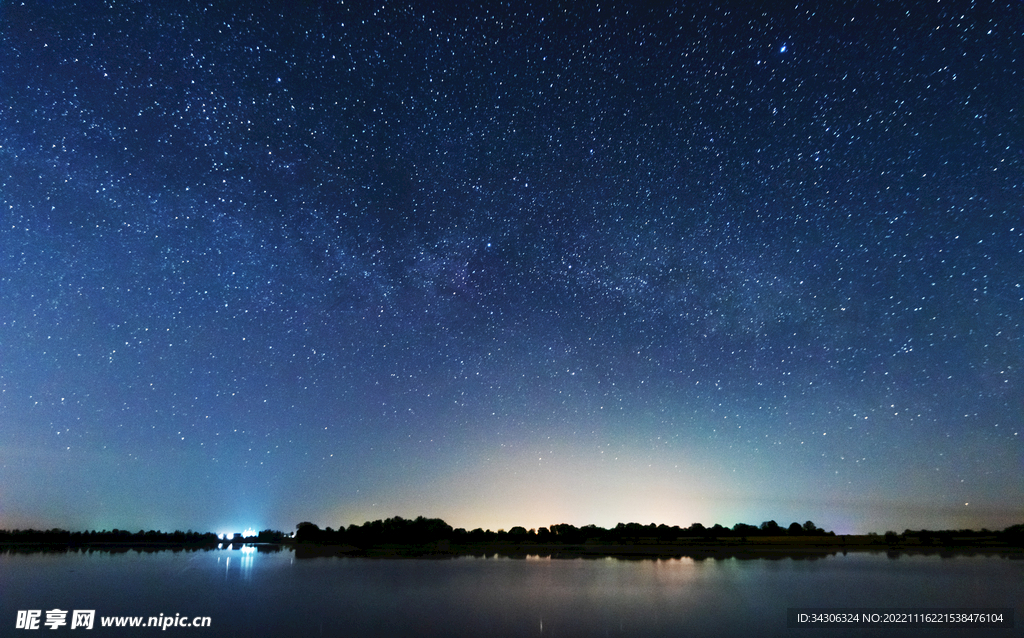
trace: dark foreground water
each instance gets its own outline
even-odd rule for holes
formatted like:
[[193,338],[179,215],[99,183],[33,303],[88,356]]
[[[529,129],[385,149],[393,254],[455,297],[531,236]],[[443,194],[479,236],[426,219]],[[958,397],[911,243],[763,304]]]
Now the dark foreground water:
[[[292,551],[263,552],[249,548],[190,552],[22,554],[0,554],[0,635],[169,636],[643,636],[922,636],[1024,636],[1024,561],[995,556],[920,556],[855,553],[816,558],[671,560],[458,558],[422,559],[296,558]],[[1015,607],[1016,629],[911,628],[787,629],[786,612],[789,607]],[[160,617],[210,617],[209,628],[102,628],[101,617],[117,616]],[[72,610],[96,610],[94,629],[70,628]],[[18,611],[41,610],[38,630],[16,629]],[[52,630],[45,625],[46,610],[68,610],[67,624]]]

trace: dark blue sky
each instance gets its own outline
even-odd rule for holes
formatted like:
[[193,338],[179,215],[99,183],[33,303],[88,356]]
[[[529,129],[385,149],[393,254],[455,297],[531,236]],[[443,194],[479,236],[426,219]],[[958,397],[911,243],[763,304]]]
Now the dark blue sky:
[[1004,526],[1022,522],[1024,497],[1024,343],[1024,4],[948,2],[877,7],[875,3],[698,6],[438,9],[426,4],[219,3],[109,2],[0,5],[0,527],[290,529],[302,519],[333,526],[389,516],[437,516],[462,527],[639,522],[678,524],[808,520],[837,531]]

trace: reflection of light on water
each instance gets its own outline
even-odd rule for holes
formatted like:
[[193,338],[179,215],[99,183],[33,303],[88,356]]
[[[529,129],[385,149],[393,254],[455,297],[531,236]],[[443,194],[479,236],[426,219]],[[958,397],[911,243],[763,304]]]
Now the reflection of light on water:
[[243,578],[247,580],[251,579],[251,574],[255,556],[256,554],[256,548],[253,546],[242,546],[241,549],[242,554],[241,561],[241,567]]
[[224,574],[226,580],[229,576],[231,567],[231,551],[240,551],[241,555],[240,560],[240,569],[243,578],[247,580],[251,579],[253,564],[258,549],[254,546],[248,545],[228,544],[225,548],[222,544],[217,547],[222,548],[224,555],[216,557],[219,564],[222,558],[224,559],[224,565],[225,569]]

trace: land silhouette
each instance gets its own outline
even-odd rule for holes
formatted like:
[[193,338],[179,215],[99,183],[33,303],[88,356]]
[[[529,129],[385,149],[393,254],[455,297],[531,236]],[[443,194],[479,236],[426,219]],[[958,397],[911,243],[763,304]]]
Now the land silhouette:
[[271,546],[292,545],[298,558],[328,555],[383,557],[473,555],[542,555],[555,557],[592,556],[653,557],[668,556],[743,556],[820,555],[851,551],[924,552],[1024,552],[1024,523],[999,530],[912,530],[861,535],[838,535],[820,528],[810,521],[782,526],[772,520],[756,525],[737,523],[730,528],[717,524],[710,527],[697,523],[685,528],[660,524],[620,523],[612,528],[559,524],[529,530],[521,526],[498,530],[453,528],[442,519],[419,516],[412,520],[397,516],[334,529],[305,521],[298,524],[294,535],[267,529],[247,538],[238,533],[228,540],[212,533],[109,530],[76,532],[59,529],[0,531],[0,551],[79,549],[115,551],[129,549],[208,549],[254,543],[268,550]]
[[506,531],[453,528],[441,519],[421,517],[414,519],[394,517],[336,529],[320,527],[308,521],[299,523],[291,541],[302,554],[342,554],[371,556],[449,554],[537,554],[563,556],[607,555],[618,556],[702,555],[713,554],[743,555],[787,553],[814,553],[859,550],[932,551],[1019,550],[1024,548],[1024,525],[1015,525],[1000,531],[980,530],[906,530],[901,534],[890,531],[883,534],[841,535],[819,528],[811,520],[783,527],[773,520],[756,525],[740,523],[728,528],[718,524],[709,527],[696,523],[688,527],[632,523],[621,523],[612,528],[560,524],[533,529],[516,526]]
[[[121,546],[194,547],[215,546],[224,542],[241,542],[245,539],[238,533],[231,539],[224,539],[211,532],[196,532],[190,529],[186,531],[163,532],[154,530],[133,532],[118,529],[98,531],[71,531],[55,528],[48,530],[38,530],[32,529],[0,530],[0,546],[9,545],[38,545],[80,547]],[[281,531],[265,530],[256,535],[248,538],[248,542],[265,543],[280,543],[288,536]]]

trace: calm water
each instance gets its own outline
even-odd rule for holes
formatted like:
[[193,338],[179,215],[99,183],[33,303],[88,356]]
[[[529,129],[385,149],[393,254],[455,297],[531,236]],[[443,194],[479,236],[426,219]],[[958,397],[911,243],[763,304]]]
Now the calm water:
[[[291,550],[267,553],[245,549],[187,552],[0,555],[0,635],[70,635],[339,636],[809,636],[830,635],[887,636],[1021,635],[1024,594],[1024,560],[980,556],[947,558],[856,553],[813,559],[692,560],[542,559],[475,558],[390,560],[346,558],[297,559]],[[787,607],[1015,607],[1016,630],[851,629],[847,630],[787,629]],[[66,627],[24,633],[15,629],[18,609],[96,609],[96,628],[87,632]],[[210,616],[212,627],[204,629],[99,628],[99,616],[159,616]]]

